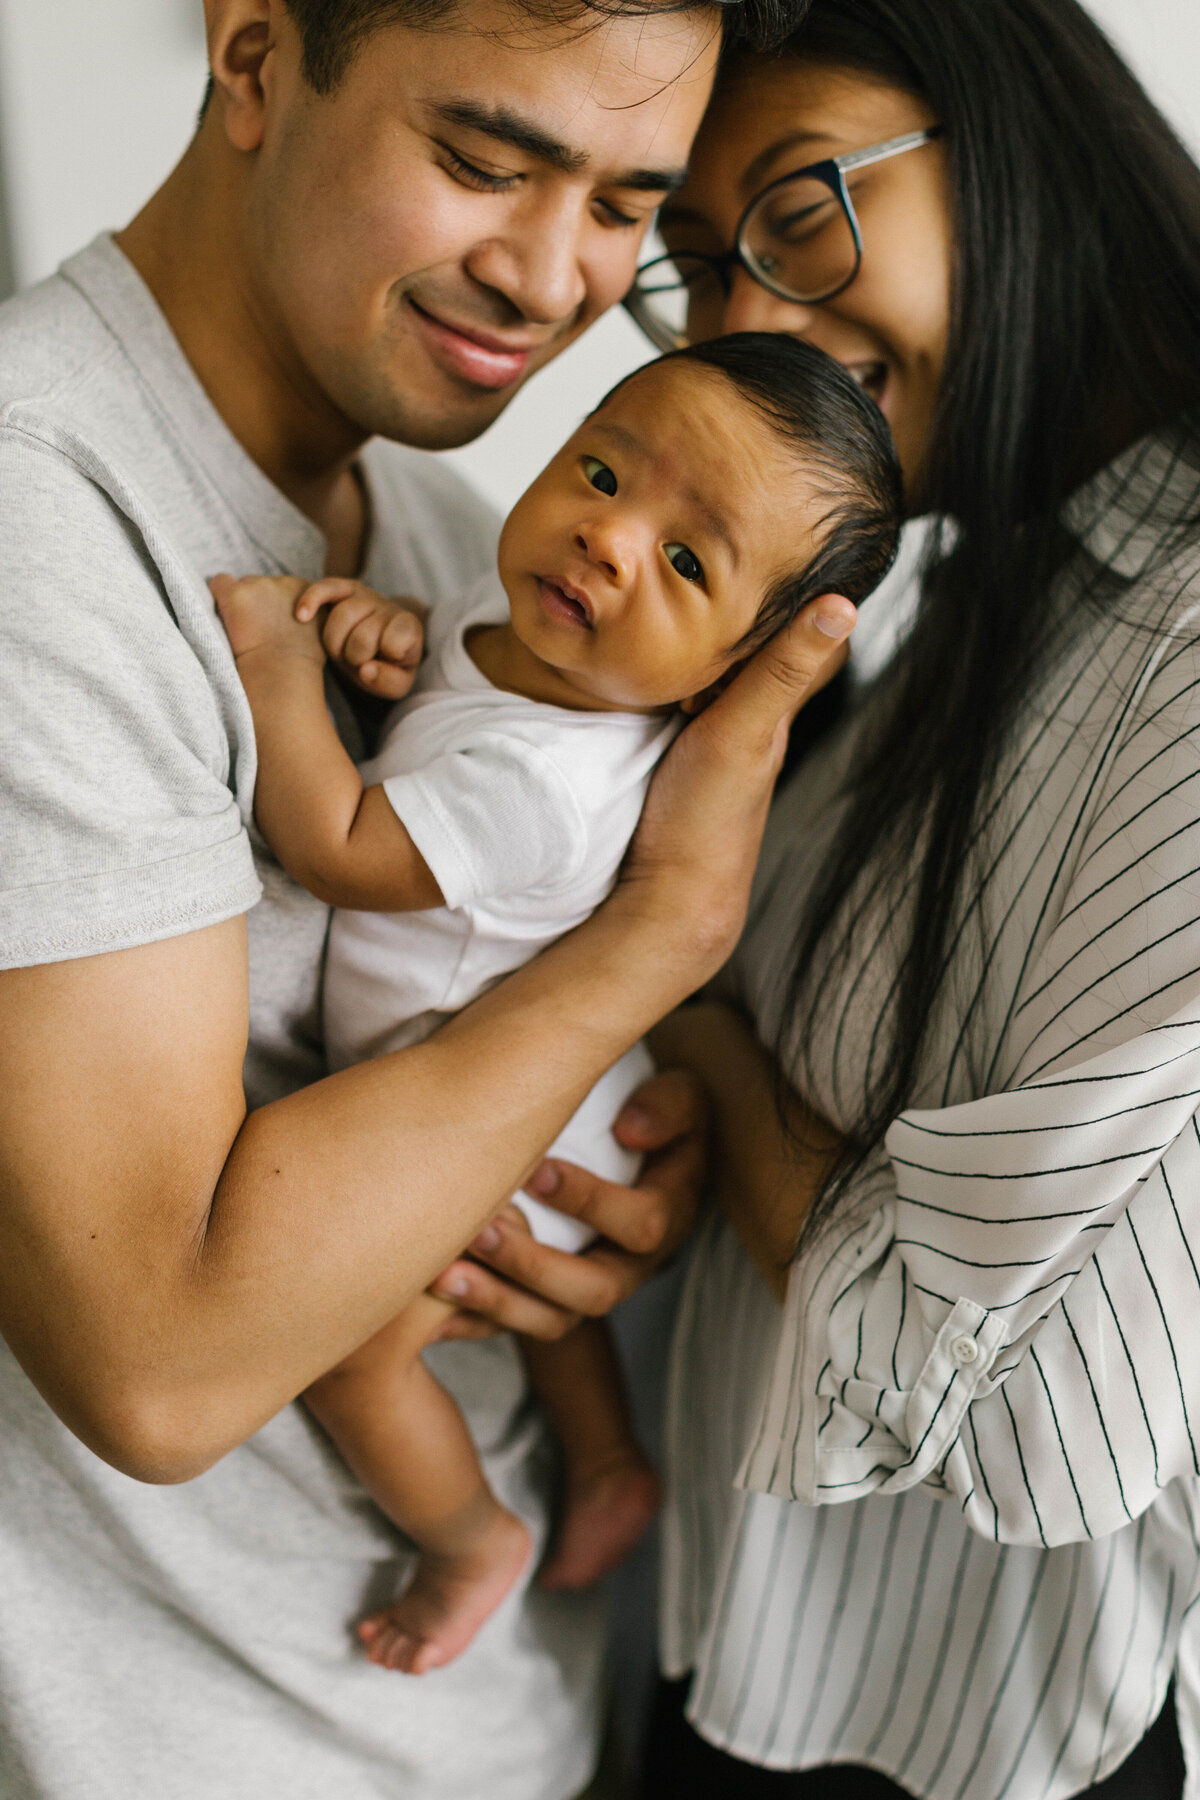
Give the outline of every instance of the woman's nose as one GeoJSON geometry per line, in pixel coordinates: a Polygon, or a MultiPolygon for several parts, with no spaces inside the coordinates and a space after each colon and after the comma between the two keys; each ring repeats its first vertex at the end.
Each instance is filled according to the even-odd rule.
{"type": "Polygon", "coordinates": [[[784,299],[769,292],[745,270],[740,268],[734,271],[730,293],[723,312],[721,329],[722,335],[740,331],[759,331],[801,334],[809,328],[814,309],[800,302],[784,299]]]}

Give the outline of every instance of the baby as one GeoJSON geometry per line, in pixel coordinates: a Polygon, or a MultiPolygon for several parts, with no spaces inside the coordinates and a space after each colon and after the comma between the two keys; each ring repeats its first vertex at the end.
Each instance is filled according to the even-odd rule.
{"type": "MultiPolygon", "coordinates": [[[[335,735],[322,683],[327,652],[377,687],[418,655],[417,632],[401,606],[353,583],[219,577],[213,586],[254,717],[259,750],[256,819],[285,869],[335,909],[326,977],[326,1039],[334,1068],[410,1045],[588,915],[612,887],[655,765],[681,727],[779,626],[824,591],[862,600],[889,568],[897,544],[900,476],[884,419],[839,364],[789,337],[741,334],[675,353],[634,373],[606,398],[518,502],[501,532],[497,571],[457,605],[436,609],[413,694],[389,715],[378,756],[360,772],[335,735]]],[[[399,1600],[358,1628],[371,1660],[415,1675],[445,1664],[463,1649],[521,1575],[531,1552],[528,1530],[489,1490],[460,1412],[420,1359],[453,1310],[426,1294],[307,1392],[306,1401],[376,1501],[418,1546],[415,1574],[399,1600]]],[[[531,1379],[564,1444],[567,1495],[556,1547],[542,1578],[548,1585],[583,1586],[625,1557],[657,1506],[657,1480],[634,1441],[607,1331],[593,1322],[556,1345],[526,1347],[531,1379]]],[[[632,1181],[637,1166],[611,1136],[617,1112],[651,1067],[639,1046],[608,1072],[551,1150],[612,1180],[632,1181]]],[[[588,1238],[574,1222],[521,1194],[514,1198],[537,1238],[577,1250],[588,1238]]]]}

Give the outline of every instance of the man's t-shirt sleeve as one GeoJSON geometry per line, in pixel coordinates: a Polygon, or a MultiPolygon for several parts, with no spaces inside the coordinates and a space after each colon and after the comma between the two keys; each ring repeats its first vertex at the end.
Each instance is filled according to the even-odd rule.
{"type": "Polygon", "coordinates": [[[204,927],[248,910],[260,893],[243,819],[231,787],[230,726],[200,659],[177,622],[162,577],[137,528],[104,491],[61,453],[20,430],[0,432],[0,967],[20,967],[126,948],[204,927]]]}
{"type": "Polygon", "coordinates": [[[391,804],[436,879],[449,908],[477,904],[560,885],[578,873],[587,853],[587,833],[582,811],[571,785],[548,753],[518,738],[481,731],[468,742],[414,771],[388,778],[382,783],[391,804]]]}

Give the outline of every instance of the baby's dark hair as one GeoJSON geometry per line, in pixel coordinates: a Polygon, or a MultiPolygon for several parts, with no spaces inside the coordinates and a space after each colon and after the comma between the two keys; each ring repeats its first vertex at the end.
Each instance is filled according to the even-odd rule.
{"type": "Polygon", "coordinates": [[[901,472],[890,430],[879,408],[836,360],[802,341],[780,334],[744,331],[669,353],[658,362],[695,362],[719,372],[761,414],[810,471],[821,476],[819,498],[828,505],[818,529],[819,549],[806,565],[775,582],[739,651],[753,651],[821,593],[839,593],[857,605],[873,591],[896,560],[902,514],[901,472]]]}

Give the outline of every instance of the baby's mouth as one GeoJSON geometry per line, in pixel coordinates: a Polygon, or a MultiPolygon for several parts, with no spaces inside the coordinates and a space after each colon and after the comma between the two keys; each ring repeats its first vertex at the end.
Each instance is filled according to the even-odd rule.
{"type": "Polygon", "coordinates": [[[563,581],[556,581],[540,575],[537,580],[539,597],[545,610],[553,617],[563,622],[574,623],[588,630],[594,629],[593,609],[587,595],[582,591],[563,581]]]}

